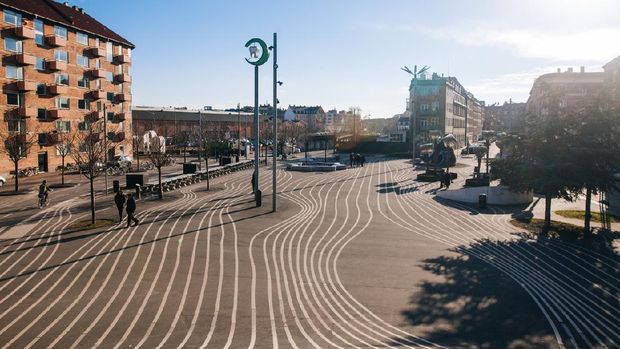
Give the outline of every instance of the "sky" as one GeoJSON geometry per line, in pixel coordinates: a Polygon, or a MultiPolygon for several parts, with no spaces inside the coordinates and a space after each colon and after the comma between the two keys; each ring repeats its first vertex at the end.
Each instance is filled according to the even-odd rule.
{"type": "MultiPolygon", "coordinates": [[[[433,1],[397,0],[325,0],[303,1],[281,0],[244,1],[188,0],[70,0],[69,4],[82,7],[92,16],[136,45],[132,53],[133,105],[231,108],[237,105],[253,105],[253,67],[244,61],[249,51],[243,46],[251,38],[258,37],[271,44],[274,31],[278,33],[278,80],[285,82],[278,90],[279,107],[291,105],[320,105],[326,110],[360,107],[363,115],[373,118],[390,117],[404,111],[411,77],[399,68],[429,65],[432,72],[456,77],[466,89],[488,104],[501,103],[510,99],[516,102],[526,101],[534,79],[541,74],[583,66],[588,71],[602,71],[602,65],[620,54],[620,1],[608,0],[433,1]]],[[[260,67],[259,98],[261,104],[272,102],[272,60],[260,67]]]]}

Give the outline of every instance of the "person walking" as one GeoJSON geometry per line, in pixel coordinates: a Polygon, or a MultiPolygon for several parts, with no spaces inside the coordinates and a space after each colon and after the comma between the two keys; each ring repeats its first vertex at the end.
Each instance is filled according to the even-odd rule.
{"type": "Polygon", "coordinates": [[[353,165],[354,155],[353,153],[350,153],[350,166],[352,169],[353,165]]]}
{"type": "Polygon", "coordinates": [[[127,221],[127,227],[130,227],[132,220],[135,224],[133,225],[137,226],[139,224],[139,220],[134,217],[134,214],[136,210],[136,202],[132,194],[128,194],[127,197],[126,205],[127,221]]]}
{"type": "Polygon", "coordinates": [[[444,183],[446,190],[448,190],[452,181],[451,176],[449,172],[446,172],[444,175],[444,183]]]}
{"type": "Polygon", "coordinates": [[[123,211],[126,199],[125,200],[125,196],[121,190],[119,190],[115,196],[114,199],[119,215],[119,222],[122,222],[123,216],[123,211]]]}

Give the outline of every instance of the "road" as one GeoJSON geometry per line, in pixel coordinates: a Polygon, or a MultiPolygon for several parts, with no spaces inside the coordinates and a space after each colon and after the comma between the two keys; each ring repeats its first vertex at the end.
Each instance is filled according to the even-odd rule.
{"type": "MultiPolygon", "coordinates": [[[[4,348],[165,347],[265,348],[270,347],[423,347],[538,348],[617,347],[620,343],[619,269],[618,256],[605,255],[554,240],[532,239],[508,223],[513,212],[494,207],[484,211],[436,199],[437,184],[417,183],[413,169],[405,160],[375,160],[362,167],[331,173],[297,173],[278,170],[279,209],[272,214],[269,194],[265,196],[262,208],[255,208],[249,188],[251,171],[243,171],[213,180],[209,192],[203,182],[168,194],[163,202],[139,201],[140,226],[128,228],[123,223],[101,231],[66,232],[62,229],[85,213],[84,199],[71,200],[51,206],[26,223],[32,225],[23,237],[0,241],[0,342],[4,348]]],[[[260,178],[263,193],[271,193],[271,171],[265,166],[260,178]]],[[[472,168],[456,168],[464,174],[472,168]]]]}

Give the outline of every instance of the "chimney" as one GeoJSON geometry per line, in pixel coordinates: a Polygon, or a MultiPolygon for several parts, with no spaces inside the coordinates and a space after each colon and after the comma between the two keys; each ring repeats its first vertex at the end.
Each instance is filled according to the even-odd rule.
{"type": "Polygon", "coordinates": [[[567,70],[567,72],[572,73],[573,71],[573,67],[569,67],[567,70]]]}
{"type": "Polygon", "coordinates": [[[580,67],[580,72],[583,73],[585,72],[585,67],[583,66],[580,67]]]}
{"type": "Polygon", "coordinates": [[[62,3],[64,4],[62,5],[68,6],[69,6],[69,5],[68,1],[66,1],[62,3]]]}

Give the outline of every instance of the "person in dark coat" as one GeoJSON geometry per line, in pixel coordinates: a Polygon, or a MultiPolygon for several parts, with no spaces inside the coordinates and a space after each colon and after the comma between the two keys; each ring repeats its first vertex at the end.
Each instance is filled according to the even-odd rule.
{"type": "Polygon", "coordinates": [[[352,153],[350,153],[350,167],[353,167],[354,154],[352,153]]]}
{"type": "Polygon", "coordinates": [[[115,196],[114,199],[117,208],[119,213],[119,222],[122,222],[123,216],[123,211],[126,199],[125,200],[125,196],[121,190],[119,190],[115,196]]]}
{"type": "Polygon", "coordinates": [[[136,210],[136,202],[132,194],[128,194],[127,197],[126,207],[127,219],[127,227],[130,227],[132,221],[137,225],[139,224],[139,220],[134,217],[134,214],[136,210]]]}
{"type": "Polygon", "coordinates": [[[365,156],[360,156],[360,161],[361,167],[365,167],[364,166],[365,160],[366,162],[365,156]]]}
{"type": "Polygon", "coordinates": [[[452,180],[451,176],[449,172],[446,172],[444,175],[444,184],[446,188],[446,190],[448,190],[452,181],[452,180]]]}

